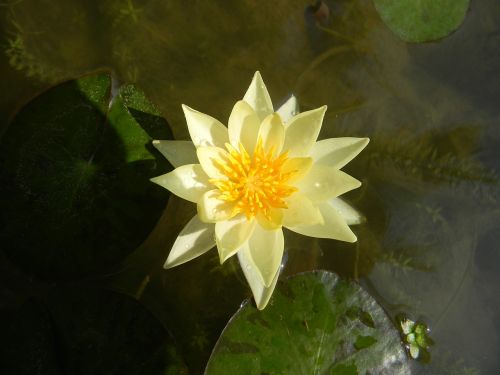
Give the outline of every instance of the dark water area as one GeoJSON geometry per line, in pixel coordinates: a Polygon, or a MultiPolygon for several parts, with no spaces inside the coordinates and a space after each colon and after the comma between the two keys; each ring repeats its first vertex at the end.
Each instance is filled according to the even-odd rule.
{"type": "MultiPolygon", "coordinates": [[[[42,1],[5,0],[0,3],[0,132],[5,131],[14,115],[34,95],[60,82],[104,69],[112,72],[115,85],[131,83],[140,88],[166,119],[175,139],[189,139],[181,103],[226,122],[234,102],[242,97],[256,69],[261,72],[276,107],[294,93],[303,111],[328,104],[320,138],[348,136],[371,138],[369,146],[345,171],[362,181],[363,187],[347,194],[346,199],[366,216],[366,223],[352,228],[359,240],[355,244],[305,237],[286,231],[284,276],[316,269],[331,270],[342,277],[358,280],[392,317],[402,312],[429,325],[434,342],[430,364],[413,363],[415,374],[500,374],[500,246],[500,3],[495,0],[473,0],[463,26],[441,41],[421,44],[403,43],[383,24],[370,0],[324,0],[329,12],[319,15],[311,10],[309,1],[283,1],[196,2],[149,0],[71,1],[42,1]]],[[[75,305],[108,299],[106,293],[118,292],[132,297],[156,319],[147,329],[165,328],[179,352],[173,358],[194,374],[202,372],[213,347],[228,320],[250,293],[235,259],[220,266],[216,251],[169,271],[161,268],[179,231],[194,213],[195,207],[171,196],[153,230],[139,248],[114,265],[71,280],[39,276],[32,268],[28,271],[4,251],[0,257],[0,308],[6,318],[16,309],[36,311],[39,318],[48,313],[33,298],[58,306],[55,310],[63,316],[63,300],[75,305]],[[88,291],[99,289],[99,297],[88,291]]],[[[25,329],[38,331],[43,324],[28,317],[25,329]]]]}

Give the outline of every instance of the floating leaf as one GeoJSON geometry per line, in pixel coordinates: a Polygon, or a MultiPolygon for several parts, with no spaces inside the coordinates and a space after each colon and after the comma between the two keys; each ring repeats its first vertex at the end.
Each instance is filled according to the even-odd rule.
{"type": "Polygon", "coordinates": [[[75,278],[104,268],[119,261],[135,249],[147,236],[157,221],[166,202],[167,194],[149,182],[149,178],[164,172],[166,166],[160,159],[157,163],[151,143],[150,131],[163,139],[171,137],[167,124],[137,90],[130,86],[123,88],[110,104],[111,80],[109,74],[98,74],[58,85],[35,98],[18,113],[2,138],[0,144],[0,207],[0,240],[4,251],[14,262],[25,270],[46,279],[75,278]]]}
{"type": "Polygon", "coordinates": [[[397,331],[381,307],[362,289],[356,284],[341,279],[333,273],[322,271],[316,271],[298,275],[279,283],[270,304],[263,311],[259,311],[248,301],[233,317],[225,329],[214,350],[208,364],[206,374],[244,373],[249,374],[274,373],[300,374],[321,373],[346,374],[385,373],[410,374],[406,355],[397,331]],[[352,312],[363,312],[370,315],[373,327],[357,318],[358,314],[352,312]]]}
{"type": "Polygon", "coordinates": [[[35,299],[28,301],[16,311],[2,314],[2,347],[0,371],[6,374],[118,374],[122,375],[131,374],[187,374],[187,370],[172,341],[162,324],[136,301],[125,295],[106,290],[83,288],[65,288],[52,291],[47,304],[35,299]]]}
{"type": "Polygon", "coordinates": [[[374,0],[375,6],[381,17],[388,27],[403,40],[409,42],[425,42],[439,39],[444,37],[456,30],[463,21],[469,5],[469,0],[374,0]]]}

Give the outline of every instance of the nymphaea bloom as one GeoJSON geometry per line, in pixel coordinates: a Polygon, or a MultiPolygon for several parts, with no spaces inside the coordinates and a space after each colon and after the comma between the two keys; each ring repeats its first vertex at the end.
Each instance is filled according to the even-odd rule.
{"type": "Polygon", "coordinates": [[[316,142],[327,106],[297,114],[295,97],[291,98],[275,113],[268,91],[258,71],[243,98],[234,105],[226,127],[214,118],[183,105],[183,109],[192,141],[153,141],[154,146],[177,168],[168,173],[151,180],[182,198],[197,204],[197,213],[182,230],[176,240],[165,264],[165,268],[177,266],[205,253],[216,245],[221,263],[236,254],[253,294],[257,307],[261,310],[267,305],[277,282],[284,249],[283,228],[308,236],[355,242],[356,237],[347,224],[360,223],[360,214],[337,196],[361,186],[359,181],[340,170],[368,144],[368,138],[333,138],[316,142]]]}

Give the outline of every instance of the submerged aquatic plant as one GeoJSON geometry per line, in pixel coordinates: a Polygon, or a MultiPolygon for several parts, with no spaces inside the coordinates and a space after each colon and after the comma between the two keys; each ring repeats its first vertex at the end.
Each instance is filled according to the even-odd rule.
{"type": "Polygon", "coordinates": [[[361,215],[337,196],[361,186],[360,182],[340,170],[368,144],[368,138],[333,138],[316,142],[327,106],[297,114],[296,100],[293,96],[275,113],[268,90],[257,71],[243,99],[235,104],[226,127],[216,119],[183,105],[183,109],[192,141],[155,141],[154,145],[177,169],[151,180],[178,196],[197,204],[197,214],[185,226],[176,240],[165,264],[165,268],[177,266],[204,253],[216,245],[221,263],[236,254],[253,294],[257,307],[261,310],[267,305],[278,279],[284,248],[283,227],[307,236],[355,242],[357,238],[347,225],[360,223],[361,215]]]}

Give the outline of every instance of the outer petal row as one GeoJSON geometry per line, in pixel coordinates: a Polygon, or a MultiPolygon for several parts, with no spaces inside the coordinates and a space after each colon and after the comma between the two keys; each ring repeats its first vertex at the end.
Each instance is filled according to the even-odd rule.
{"type": "Polygon", "coordinates": [[[271,283],[268,287],[263,284],[254,263],[253,262],[248,247],[243,247],[238,253],[238,258],[242,269],[246,279],[251,288],[257,307],[260,310],[264,309],[269,301],[275,288],[279,274],[279,267],[271,283]]]}
{"type": "Polygon", "coordinates": [[[315,143],[321,128],[324,115],[328,107],[324,106],[317,109],[301,113],[292,118],[287,125],[286,130],[285,141],[282,149],[289,151],[289,156],[292,157],[308,156],[311,149],[315,143]]]}
{"type": "Polygon", "coordinates": [[[170,268],[187,262],[201,255],[215,246],[214,231],[214,224],[207,224],[200,221],[198,215],[195,215],[186,225],[179,234],[171,250],[164,266],[166,268],[170,268]]]}
{"type": "Polygon", "coordinates": [[[190,164],[179,167],[168,173],[151,179],[151,181],[165,188],[181,198],[196,203],[202,197],[205,192],[212,189],[207,177],[200,164],[190,164]]]}
{"type": "Polygon", "coordinates": [[[227,128],[218,120],[201,112],[195,110],[185,105],[182,105],[190,135],[195,147],[206,146],[212,146],[223,147],[229,140],[227,128]]]}
{"type": "Polygon", "coordinates": [[[337,211],[341,215],[348,225],[355,225],[363,223],[365,221],[365,217],[357,210],[349,204],[342,199],[337,197],[327,202],[334,207],[337,211]]]}
{"type": "Polygon", "coordinates": [[[320,164],[329,166],[333,168],[339,169],[343,167],[361,152],[369,142],[369,138],[340,137],[342,138],[332,138],[323,140],[316,142],[312,148],[310,155],[314,160],[316,164],[320,164]]]}
{"type": "Polygon", "coordinates": [[[184,141],[162,140],[154,140],[152,143],[155,148],[176,168],[188,164],[194,164],[198,163],[198,159],[196,153],[196,149],[192,141],[184,141]]]}
{"type": "Polygon", "coordinates": [[[257,270],[257,273],[265,287],[269,287],[271,285],[275,275],[281,264],[284,247],[284,241],[283,232],[281,228],[274,230],[267,230],[258,225],[257,225],[248,241],[244,246],[247,246],[250,251],[251,258],[257,270]]]}
{"type": "Polygon", "coordinates": [[[306,236],[321,238],[327,238],[340,240],[350,242],[355,242],[357,239],[355,235],[351,230],[339,212],[331,205],[327,203],[321,203],[318,207],[323,218],[323,223],[309,226],[293,226],[287,228],[293,231],[306,236]]]}
{"type": "Polygon", "coordinates": [[[215,224],[215,234],[217,247],[221,263],[225,262],[230,257],[234,255],[248,240],[254,231],[256,222],[255,220],[248,220],[245,215],[240,214],[226,221],[220,221],[215,224]]]}
{"type": "Polygon", "coordinates": [[[295,185],[301,193],[305,195],[314,202],[322,202],[341,195],[351,190],[361,186],[361,182],[342,171],[337,169],[322,165],[313,165],[308,174],[295,185]]]}
{"type": "Polygon", "coordinates": [[[292,94],[276,111],[281,117],[283,122],[286,124],[287,123],[295,116],[300,112],[298,102],[295,96],[292,94]]]}
{"type": "Polygon", "coordinates": [[[270,114],[274,112],[272,102],[270,96],[266,87],[258,70],[254,75],[251,83],[247,91],[244,96],[243,100],[247,102],[255,111],[261,121],[270,114]]]}

